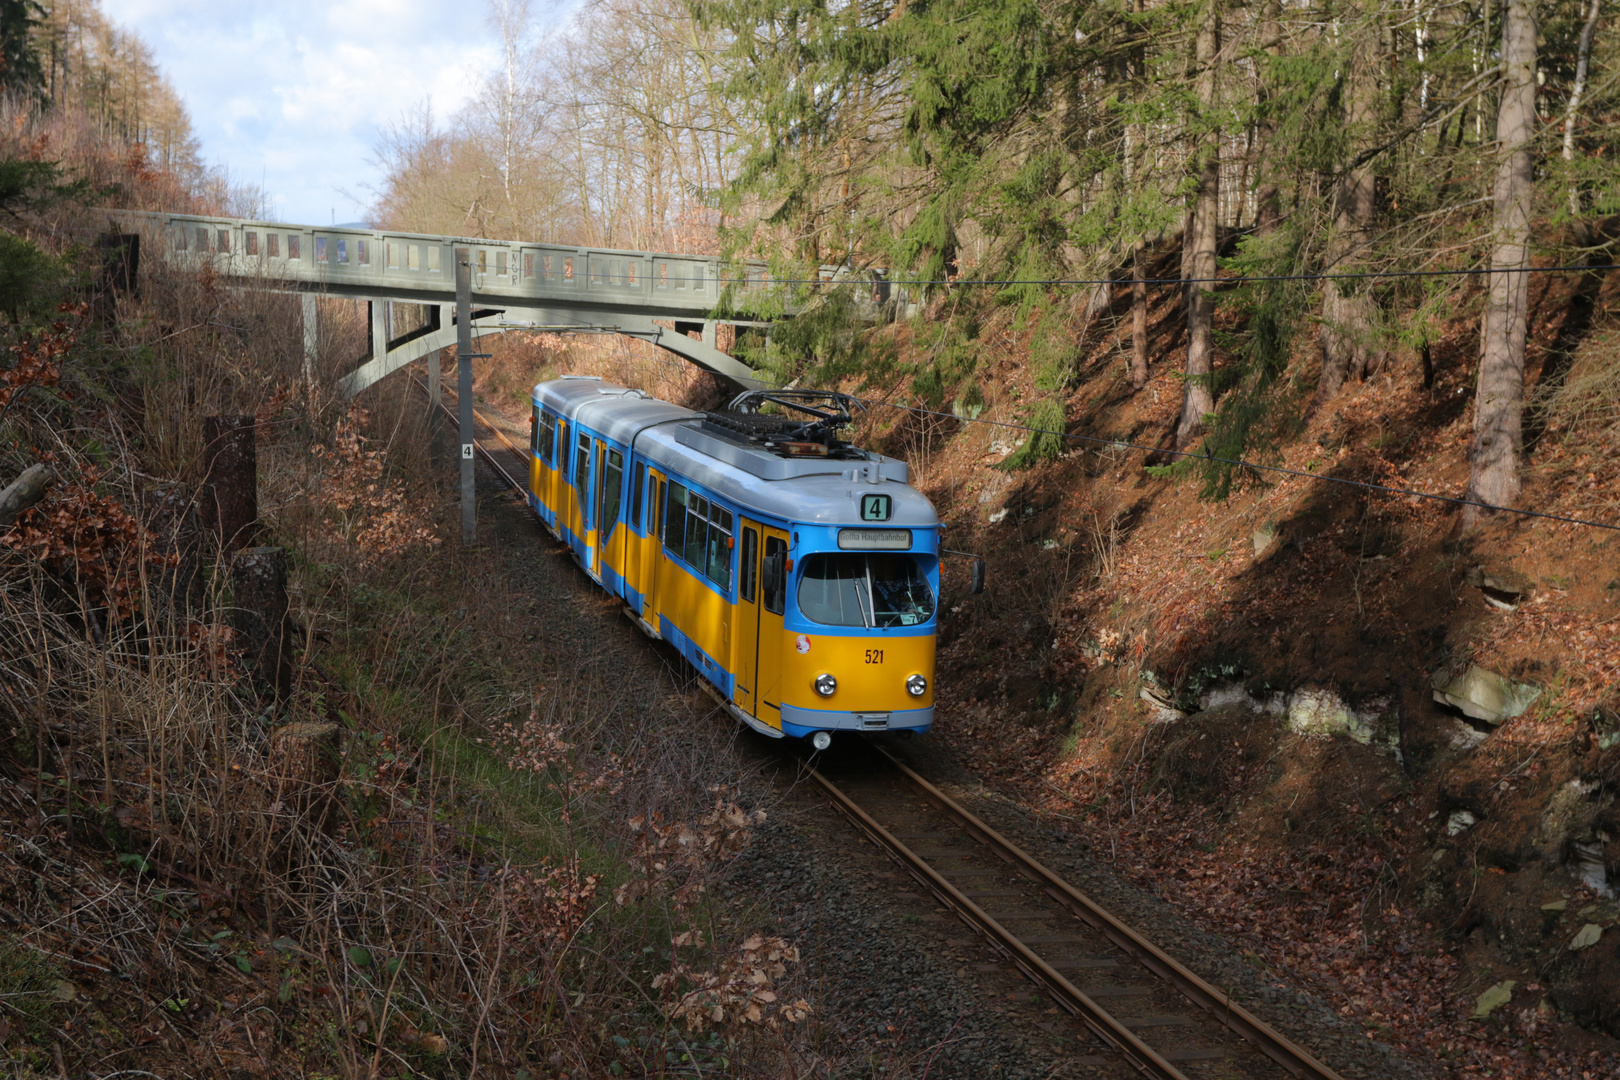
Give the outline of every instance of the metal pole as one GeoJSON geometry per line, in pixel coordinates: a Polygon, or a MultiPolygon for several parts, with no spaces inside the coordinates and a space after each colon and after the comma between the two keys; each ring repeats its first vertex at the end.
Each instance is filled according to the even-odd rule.
{"type": "Polygon", "coordinates": [[[463,547],[473,546],[476,530],[476,513],[474,469],[473,404],[471,310],[471,280],[470,249],[458,246],[455,251],[458,380],[462,522],[463,547]]]}

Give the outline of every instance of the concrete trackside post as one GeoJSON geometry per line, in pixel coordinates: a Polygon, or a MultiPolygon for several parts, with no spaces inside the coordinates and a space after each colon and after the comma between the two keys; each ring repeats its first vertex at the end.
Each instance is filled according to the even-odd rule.
{"type": "Polygon", "coordinates": [[[303,332],[303,365],[307,392],[313,395],[315,383],[315,372],[319,351],[319,331],[317,298],[313,293],[301,293],[303,332]]]}
{"type": "Polygon", "coordinates": [[[471,307],[471,264],[469,248],[459,247],[455,249],[459,438],[463,546],[469,547],[474,543],[476,528],[474,457],[471,307]]]}
{"type": "Polygon", "coordinates": [[[230,564],[233,602],[232,623],[249,672],[271,688],[277,701],[288,699],[291,691],[291,668],[288,631],[287,562],[285,549],[278,547],[253,547],[237,552],[230,564]]]}
{"type": "Polygon", "coordinates": [[[206,526],[216,536],[221,554],[228,554],[251,544],[257,536],[257,506],[255,417],[249,416],[212,416],[204,418],[203,427],[205,471],[200,509],[206,526]]]}
{"type": "Polygon", "coordinates": [[[151,535],[155,553],[163,558],[151,584],[153,596],[178,625],[203,607],[204,577],[200,557],[202,530],[192,493],[185,485],[173,484],[154,488],[147,496],[147,528],[151,535]]]}

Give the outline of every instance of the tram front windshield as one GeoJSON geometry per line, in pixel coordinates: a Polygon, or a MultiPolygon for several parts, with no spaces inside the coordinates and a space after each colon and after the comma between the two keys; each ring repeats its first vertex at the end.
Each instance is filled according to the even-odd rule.
{"type": "Polygon", "coordinates": [[[919,625],[933,616],[935,599],[923,568],[915,556],[903,553],[822,553],[805,556],[798,595],[799,610],[811,621],[827,625],[883,628],[919,625]]]}

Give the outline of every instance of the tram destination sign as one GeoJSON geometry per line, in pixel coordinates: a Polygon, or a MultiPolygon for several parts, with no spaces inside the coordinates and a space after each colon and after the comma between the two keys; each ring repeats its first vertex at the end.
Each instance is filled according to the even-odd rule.
{"type": "Polygon", "coordinates": [[[881,529],[845,528],[838,531],[838,545],[841,550],[909,550],[912,545],[911,529],[881,529]]]}

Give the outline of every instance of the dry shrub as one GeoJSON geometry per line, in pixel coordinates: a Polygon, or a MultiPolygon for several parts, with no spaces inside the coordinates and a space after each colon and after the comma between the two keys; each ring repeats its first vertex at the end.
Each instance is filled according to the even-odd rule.
{"type": "Polygon", "coordinates": [[[1605,439],[1620,430],[1620,330],[1594,331],[1581,345],[1565,378],[1535,394],[1531,406],[1548,431],[1579,432],[1593,439],[1605,439]]]}
{"type": "Polygon", "coordinates": [[[615,902],[620,905],[648,896],[670,896],[679,911],[690,907],[718,877],[721,870],[743,851],[751,840],[752,829],[765,821],[765,810],[746,811],[725,797],[725,791],[719,790],[712,808],[690,823],[678,821],[666,824],[658,812],[634,818],[628,824],[636,848],[631,864],[635,875],[615,892],[615,902]]]}
{"type": "Polygon", "coordinates": [[[350,403],[339,416],[331,446],[317,444],[310,453],[323,464],[317,481],[321,498],[329,512],[322,518],[329,531],[328,542],[359,552],[361,567],[371,567],[392,559],[415,547],[437,547],[442,541],[432,523],[431,511],[420,496],[413,497],[403,477],[388,475],[387,454],[372,447],[359,428],[369,420],[367,412],[350,403]]]}
{"type": "Polygon", "coordinates": [[[55,388],[60,382],[63,358],[79,339],[76,322],[85,316],[87,305],[62,305],[61,313],[74,315],[74,324],[65,319],[54,322],[48,330],[16,342],[8,347],[14,358],[10,367],[0,371],[0,420],[26,391],[34,387],[55,388]]]}
{"type": "Polygon", "coordinates": [[[541,380],[566,374],[595,375],[619,384],[641,390],[654,397],[697,409],[714,407],[727,396],[722,382],[681,358],[646,341],[614,334],[578,334],[512,332],[490,339],[492,358],[477,369],[475,386],[486,399],[527,410],[530,387],[541,380]]]}
{"type": "Polygon", "coordinates": [[[103,477],[100,469],[88,463],[77,467],[79,479],[48,491],[43,501],[23,512],[12,531],[0,535],[0,547],[27,554],[52,573],[60,585],[114,622],[129,618],[135,612],[142,565],[173,565],[175,557],[159,554],[151,537],[118,500],[94,490],[103,477]]]}

